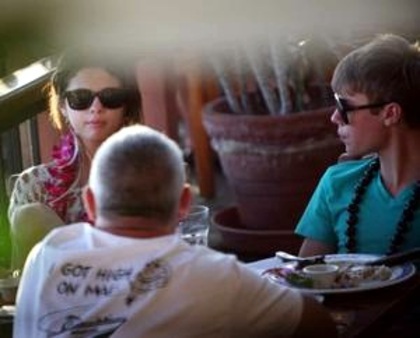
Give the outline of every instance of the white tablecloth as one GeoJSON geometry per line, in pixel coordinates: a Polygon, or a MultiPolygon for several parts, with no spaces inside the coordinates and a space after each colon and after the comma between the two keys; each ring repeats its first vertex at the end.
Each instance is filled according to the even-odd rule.
{"type": "Polygon", "coordinates": [[[261,273],[266,270],[280,265],[282,262],[281,260],[275,257],[270,257],[272,258],[268,258],[261,260],[253,262],[247,264],[247,266],[251,268],[259,273],[261,273]]]}

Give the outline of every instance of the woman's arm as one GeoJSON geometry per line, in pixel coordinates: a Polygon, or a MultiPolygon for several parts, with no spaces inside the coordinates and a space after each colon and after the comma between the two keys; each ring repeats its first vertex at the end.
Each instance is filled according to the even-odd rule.
{"type": "Polygon", "coordinates": [[[21,269],[28,254],[34,245],[46,235],[50,230],[59,225],[64,224],[63,220],[58,216],[56,212],[46,205],[47,195],[44,185],[49,176],[45,165],[41,165],[29,168],[20,174],[16,180],[11,196],[9,205],[8,214],[10,226],[10,231],[12,243],[12,265],[14,269],[21,269]]]}
{"type": "Polygon", "coordinates": [[[29,253],[36,243],[42,240],[48,232],[57,227],[64,224],[63,220],[56,214],[54,210],[43,204],[37,202],[35,203],[29,203],[21,206],[16,209],[10,222],[10,230],[12,242],[12,265],[13,269],[20,269],[22,268],[29,253]]]}

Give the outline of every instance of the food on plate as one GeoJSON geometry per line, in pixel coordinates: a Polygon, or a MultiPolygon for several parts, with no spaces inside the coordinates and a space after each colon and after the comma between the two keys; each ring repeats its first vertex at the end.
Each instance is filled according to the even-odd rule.
{"type": "Polygon", "coordinates": [[[357,264],[353,264],[349,263],[341,266],[338,274],[335,280],[334,286],[339,288],[356,287],[363,283],[371,282],[376,281],[384,281],[389,279],[392,274],[392,269],[384,265],[376,266],[369,266],[357,264]]]}
{"type": "MultiPolygon", "coordinates": [[[[392,269],[384,265],[378,266],[370,266],[348,262],[344,264],[340,262],[339,269],[334,279],[330,285],[325,285],[323,288],[333,289],[358,287],[362,284],[370,282],[388,280],[392,275],[392,269]]],[[[272,268],[264,271],[262,275],[268,275],[274,277],[274,279],[286,281],[290,285],[302,288],[319,288],[314,284],[314,280],[300,269],[294,266],[281,266],[283,267],[272,268]]]]}
{"type": "Polygon", "coordinates": [[[272,268],[264,271],[261,275],[269,275],[273,276],[277,278],[284,279],[288,283],[292,285],[304,288],[313,288],[313,283],[312,279],[304,275],[302,271],[293,268],[287,267],[280,267],[278,268],[272,268]]]}

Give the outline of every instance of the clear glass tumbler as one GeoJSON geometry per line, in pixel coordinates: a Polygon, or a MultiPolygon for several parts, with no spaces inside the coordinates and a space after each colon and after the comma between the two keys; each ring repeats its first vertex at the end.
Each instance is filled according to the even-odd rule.
{"type": "Polygon", "coordinates": [[[209,220],[209,207],[202,205],[196,205],[192,206],[189,212],[186,217],[179,222],[179,232],[182,238],[187,242],[193,245],[203,245],[207,246],[208,242],[209,220]]]}

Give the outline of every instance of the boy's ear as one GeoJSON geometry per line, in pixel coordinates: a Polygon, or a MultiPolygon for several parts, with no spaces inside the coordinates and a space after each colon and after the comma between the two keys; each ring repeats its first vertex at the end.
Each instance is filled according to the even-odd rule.
{"type": "Polygon", "coordinates": [[[83,189],[82,197],[83,199],[83,203],[89,219],[93,224],[96,218],[96,204],[95,197],[92,191],[89,186],[85,186],[83,189]]]}
{"type": "Polygon", "coordinates": [[[383,122],[385,126],[389,126],[397,124],[401,122],[402,120],[402,110],[401,106],[397,103],[392,102],[392,103],[387,104],[384,108],[384,118],[383,122]]]}

